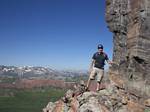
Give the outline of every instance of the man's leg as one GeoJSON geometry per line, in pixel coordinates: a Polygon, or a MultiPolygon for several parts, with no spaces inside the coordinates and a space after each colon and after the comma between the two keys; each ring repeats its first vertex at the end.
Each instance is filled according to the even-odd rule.
{"type": "Polygon", "coordinates": [[[99,91],[100,90],[100,86],[104,75],[104,70],[100,69],[98,70],[97,79],[97,89],[95,90],[99,91]]]}
{"type": "Polygon", "coordinates": [[[93,69],[89,77],[86,88],[88,90],[91,83],[92,82],[90,81],[95,79],[95,69],[93,69]]]}
{"type": "Polygon", "coordinates": [[[91,83],[91,81],[90,77],[89,77],[86,88],[88,90],[91,83]]]}
{"type": "Polygon", "coordinates": [[[99,91],[100,90],[100,86],[102,81],[102,76],[100,80],[101,81],[97,81],[97,89],[95,90],[99,91]]]}
{"type": "Polygon", "coordinates": [[[100,89],[100,82],[97,82],[97,89],[95,90],[99,91],[100,89]]]}

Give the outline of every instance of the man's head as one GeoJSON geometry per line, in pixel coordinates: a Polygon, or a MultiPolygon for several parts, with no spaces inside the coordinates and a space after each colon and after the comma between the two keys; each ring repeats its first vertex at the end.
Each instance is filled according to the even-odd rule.
{"type": "Polygon", "coordinates": [[[103,52],[103,45],[101,44],[98,45],[98,50],[99,52],[103,52]]]}

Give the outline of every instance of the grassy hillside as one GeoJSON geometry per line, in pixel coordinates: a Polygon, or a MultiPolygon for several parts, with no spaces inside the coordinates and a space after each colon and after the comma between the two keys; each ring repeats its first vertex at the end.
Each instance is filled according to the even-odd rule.
{"type": "Polygon", "coordinates": [[[1,89],[0,92],[1,93],[0,100],[0,112],[42,112],[42,108],[47,105],[48,102],[51,101],[53,101],[52,102],[57,100],[62,96],[64,95],[65,91],[66,90],[57,89],[53,88],[49,88],[47,89],[42,89],[26,90],[15,90],[17,89],[10,90],[6,89],[8,90],[1,89]]]}

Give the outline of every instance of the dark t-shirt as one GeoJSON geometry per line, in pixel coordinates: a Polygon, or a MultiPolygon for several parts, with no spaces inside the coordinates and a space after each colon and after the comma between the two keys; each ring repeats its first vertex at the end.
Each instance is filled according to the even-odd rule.
{"type": "Polygon", "coordinates": [[[95,61],[94,67],[102,69],[104,69],[105,61],[105,60],[109,60],[108,56],[106,55],[108,54],[96,52],[93,56],[92,59],[96,60],[95,61]]]}

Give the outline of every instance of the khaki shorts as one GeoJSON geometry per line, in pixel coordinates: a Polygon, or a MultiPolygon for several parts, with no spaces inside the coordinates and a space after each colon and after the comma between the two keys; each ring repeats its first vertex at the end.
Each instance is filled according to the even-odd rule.
{"type": "Polygon", "coordinates": [[[104,73],[104,71],[105,70],[101,69],[94,67],[92,71],[91,70],[90,78],[91,80],[95,79],[96,74],[97,76],[97,82],[100,82],[102,80],[104,73]]]}

